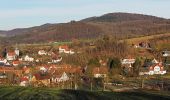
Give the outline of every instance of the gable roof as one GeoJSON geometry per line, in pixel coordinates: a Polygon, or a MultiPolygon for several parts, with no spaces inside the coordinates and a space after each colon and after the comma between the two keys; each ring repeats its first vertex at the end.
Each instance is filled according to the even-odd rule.
{"type": "Polygon", "coordinates": [[[16,55],[15,52],[8,52],[8,54],[7,52],[8,56],[15,56],[16,55]]]}
{"type": "Polygon", "coordinates": [[[159,66],[161,71],[165,70],[164,69],[164,65],[163,67],[162,63],[158,63],[156,64],[155,64],[149,67],[149,68],[150,71],[155,70],[153,69],[157,66],[159,66]]]}
{"type": "Polygon", "coordinates": [[[159,62],[154,58],[152,61],[153,64],[158,64],[159,62]]]}
{"type": "Polygon", "coordinates": [[[19,64],[21,62],[17,61],[13,61],[13,64],[19,64]]]}
{"type": "Polygon", "coordinates": [[[36,79],[37,80],[41,80],[50,79],[50,75],[48,74],[41,75],[39,72],[35,74],[34,75],[36,79]]]}
{"type": "Polygon", "coordinates": [[[62,45],[64,46],[59,46],[59,48],[67,50],[69,50],[68,46],[66,45],[62,45]]]}

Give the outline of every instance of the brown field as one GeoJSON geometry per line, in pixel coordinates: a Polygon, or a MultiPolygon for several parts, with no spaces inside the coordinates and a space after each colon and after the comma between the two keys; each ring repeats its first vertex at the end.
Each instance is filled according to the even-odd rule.
{"type": "Polygon", "coordinates": [[[170,36],[170,33],[163,33],[165,34],[153,35],[147,36],[135,38],[126,39],[126,41],[129,43],[127,44],[138,43],[144,41],[146,42],[151,39],[157,38],[163,36],[170,36]]]}

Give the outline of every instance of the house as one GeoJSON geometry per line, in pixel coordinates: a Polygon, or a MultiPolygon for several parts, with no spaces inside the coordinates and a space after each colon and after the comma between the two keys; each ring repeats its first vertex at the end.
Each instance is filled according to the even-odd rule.
{"type": "Polygon", "coordinates": [[[38,53],[40,55],[47,55],[47,52],[44,50],[39,50],[38,53]]]}
{"type": "Polygon", "coordinates": [[[63,53],[67,50],[69,50],[68,46],[59,46],[59,53],[63,53]]]}
{"type": "Polygon", "coordinates": [[[6,64],[7,62],[7,60],[0,57],[0,65],[2,66],[6,64]]]}
{"type": "Polygon", "coordinates": [[[132,43],[131,47],[138,48],[139,48],[139,45],[137,44],[132,43]]]}
{"type": "Polygon", "coordinates": [[[170,58],[170,51],[163,51],[162,54],[163,57],[168,57],[169,56],[170,58]]]}
{"type": "Polygon", "coordinates": [[[53,58],[52,60],[52,63],[57,63],[62,61],[62,57],[59,57],[56,59],[53,58]]]}
{"type": "Polygon", "coordinates": [[[139,75],[149,75],[160,74],[161,75],[166,74],[166,70],[164,70],[164,67],[161,62],[159,63],[157,63],[150,66],[144,71],[140,71],[139,75]]]}
{"type": "Polygon", "coordinates": [[[39,72],[35,74],[34,74],[31,80],[32,84],[35,86],[48,86],[50,83],[51,77],[49,73],[43,73],[39,72]]]}
{"type": "Polygon", "coordinates": [[[7,74],[3,72],[1,72],[0,75],[0,84],[4,84],[7,83],[7,74]]]}
{"type": "Polygon", "coordinates": [[[14,74],[19,77],[22,76],[22,70],[18,70],[13,67],[0,67],[0,73],[9,73],[14,74]]]}
{"type": "Polygon", "coordinates": [[[101,60],[98,62],[102,65],[100,66],[106,66],[107,64],[108,63],[102,60],[101,60]]]}
{"type": "Polygon", "coordinates": [[[70,79],[68,75],[67,76],[66,72],[55,71],[57,72],[53,73],[52,80],[52,82],[56,83],[68,81],[70,79]]]}
{"type": "Polygon", "coordinates": [[[41,61],[38,59],[35,60],[37,63],[41,61]]]}
{"type": "Polygon", "coordinates": [[[129,58],[131,59],[122,59],[121,61],[122,67],[127,68],[132,68],[132,64],[136,63],[135,62],[135,59],[129,58]]]}
{"type": "Polygon", "coordinates": [[[29,74],[31,71],[31,69],[26,66],[25,66],[21,69],[23,70],[23,74],[29,74]]]}
{"type": "Polygon", "coordinates": [[[135,59],[122,59],[121,62],[123,64],[131,64],[135,63],[135,59]]]}
{"type": "Polygon", "coordinates": [[[18,66],[20,62],[18,61],[14,61],[12,62],[13,66],[18,66]]]}
{"type": "Polygon", "coordinates": [[[68,46],[59,46],[59,53],[74,54],[75,52],[74,53],[73,49],[69,49],[68,46]]]}
{"type": "Polygon", "coordinates": [[[140,42],[139,45],[140,47],[145,48],[150,48],[150,46],[151,48],[150,43],[144,42],[140,42]]]}
{"type": "Polygon", "coordinates": [[[44,73],[46,73],[48,70],[48,68],[44,67],[43,65],[42,68],[41,66],[39,70],[44,73]]]}
{"type": "Polygon", "coordinates": [[[107,77],[108,69],[105,67],[97,67],[93,68],[93,71],[92,72],[94,77],[97,78],[103,78],[107,77]]]}
{"type": "Polygon", "coordinates": [[[20,84],[18,85],[23,86],[28,86],[29,84],[29,77],[25,76],[23,77],[21,77],[20,82],[20,84]]]}
{"type": "Polygon", "coordinates": [[[8,52],[6,56],[6,59],[10,61],[15,60],[16,60],[16,56],[15,52],[8,52]]]}
{"type": "Polygon", "coordinates": [[[159,63],[155,58],[150,62],[153,64],[158,64],[159,63]]]}
{"type": "Polygon", "coordinates": [[[24,57],[24,61],[33,62],[34,60],[34,58],[30,57],[27,55],[24,57]]]}
{"type": "Polygon", "coordinates": [[[46,54],[50,56],[56,55],[54,52],[51,51],[46,54]]]}

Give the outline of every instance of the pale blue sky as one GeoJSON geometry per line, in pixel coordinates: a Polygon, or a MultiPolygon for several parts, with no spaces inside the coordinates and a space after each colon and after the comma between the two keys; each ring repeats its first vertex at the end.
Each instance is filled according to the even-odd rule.
{"type": "Polygon", "coordinates": [[[17,28],[29,27],[34,26],[41,25],[47,23],[57,23],[68,22],[71,20],[78,20],[89,17],[95,16],[99,16],[106,13],[118,12],[122,12],[137,13],[144,14],[153,15],[166,18],[170,18],[170,0],[0,0],[0,30],[7,30],[17,28]]]}

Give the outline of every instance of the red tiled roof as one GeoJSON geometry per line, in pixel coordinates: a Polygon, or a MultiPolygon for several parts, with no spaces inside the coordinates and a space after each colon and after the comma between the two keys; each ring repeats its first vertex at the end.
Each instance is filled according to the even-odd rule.
{"type": "Polygon", "coordinates": [[[15,56],[16,55],[15,52],[8,52],[8,56],[15,56]]]}
{"type": "Polygon", "coordinates": [[[15,70],[15,68],[13,67],[0,67],[0,70],[15,70]]]}
{"type": "Polygon", "coordinates": [[[50,79],[50,75],[49,74],[45,75],[41,75],[40,73],[38,73],[34,74],[34,75],[37,80],[41,80],[50,79]]]}
{"type": "Polygon", "coordinates": [[[24,81],[28,81],[30,80],[26,77],[22,77],[20,80],[22,81],[20,82],[24,81]]]}
{"type": "Polygon", "coordinates": [[[161,71],[165,70],[164,69],[164,66],[160,63],[156,64],[155,64],[149,67],[149,70],[154,70],[154,67],[159,66],[161,71]]]}
{"type": "Polygon", "coordinates": [[[17,61],[13,61],[13,64],[19,64],[21,62],[17,61]]]}
{"type": "Polygon", "coordinates": [[[69,50],[68,46],[64,45],[63,46],[59,46],[59,48],[67,50],[69,50]]]}

